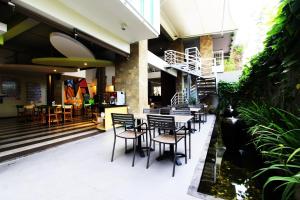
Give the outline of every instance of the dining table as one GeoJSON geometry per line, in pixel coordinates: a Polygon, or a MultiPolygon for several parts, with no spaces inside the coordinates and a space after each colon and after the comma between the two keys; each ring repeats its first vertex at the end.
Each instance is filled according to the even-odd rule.
{"type": "MultiPolygon", "coordinates": [[[[159,114],[141,113],[134,113],[134,117],[137,121],[138,125],[142,120],[146,121],[147,119],[147,115],[151,115],[168,116],[174,116],[174,120],[176,124],[179,123],[183,123],[188,125],[188,131],[191,131],[191,122],[194,117],[193,115],[167,115],[159,114]]],[[[156,158],[158,161],[166,159],[170,159],[173,160],[174,156],[176,156],[176,165],[180,165],[182,164],[178,157],[182,157],[186,156],[186,155],[182,153],[178,153],[176,154],[178,155],[174,155],[174,145],[170,144],[170,149],[169,151],[165,150],[162,155],[156,158]]],[[[142,147],[142,143],[141,138],[138,138],[138,143],[137,148],[141,154],[144,148],[146,147],[142,147]]],[[[169,133],[172,134],[172,133],[173,132],[169,133]]]]}

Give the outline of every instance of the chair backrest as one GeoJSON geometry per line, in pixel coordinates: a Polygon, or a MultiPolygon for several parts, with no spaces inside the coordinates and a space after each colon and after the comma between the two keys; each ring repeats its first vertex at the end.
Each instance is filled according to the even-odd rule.
{"type": "Polygon", "coordinates": [[[55,107],[55,112],[58,113],[62,112],[62,107],[63,106],[59,105],[55,107]]]}
{"type": "Polygon", "coordinates": [[[204,104],[200,103],[201,104],[196,104],[195,106],[196,108],[200,108],[201,109],[200,112],[204,112],[205,108],[204,110],[205,107],[204,104]]]}
{"type": "Polygon", "coordinates": [[[170,116],[152,115],[147,115],[148,126],[151,128],[158,128],[164,130],[175,130],[176,128],[175,120],[174,116],[170,116]]]}
{"type": "Polygon", "coordinates": [[[169,107],[163,107],[162,109],[161,107],[159,111],[160,113],[161,114],[169,115],[170,113],[171,108],[169,107]]]}
{"type": "Polygon", "coordinates": [[[176,110],[190,110],[190,107],[176,107],[176,110]]]}
{"type": "Polygon", "coordinates": [[[63,106],[64,112],[65,113],[72,113],[73,109],[73,105],[65,105],[63,106]]]}
{"type": "Polygon", "coordinates": [[[126,127],[130,127],[131,125],[131,127],[135,125],[134,116],[133,114],[125,114],[115,113],[111,113],[113,125],[114,128],[116,124],[117,125],[120,125],[126,127]]]}
{"type": "Polygon", "coordinates": [[[191,111],[189,110],[171,110],[171,113],[169,114],[174,115],[191,115],[191,111]]]}
{"type": "Polygon", "coordinates": [[[160,110],[158,109],[144,108],[143,111],[143,113],[158,114],[160,113],[160,110]]]}
{"type": "Polygon", "coordinates": [[[56,112],[56,107],[52,106],[48,106],[47,113],[50,114],[55,114],[56,112]]]}
{"type": "Polygon", "coordinates": [[[21,112],[24,111],[24,105],[16,105],[17,111],[17,112],[21,112]]]}

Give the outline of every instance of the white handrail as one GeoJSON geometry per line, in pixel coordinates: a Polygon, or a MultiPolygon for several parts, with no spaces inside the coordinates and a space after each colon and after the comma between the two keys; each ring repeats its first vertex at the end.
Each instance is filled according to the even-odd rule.
{"type": "Polygon", "coordinates": [[[216,76],[217,71],[215,70],[217,65],[218,66],[224,62],[223,58],[224,59],[223,51],[215,51],[214,54],[215,58],[201,58],[200,53],[197,47],[191,47],[185,49],[185,53],[180,52],[173,50],[168,50],[164,52],[164,58],[167,63],[172,67],[185,72],[188,73],[192,74],[196,76],[203,76],[201,77],[210,76],[216,76]]]}
{"type": "Polygon", "coordinates": [[[173,107],[177,105],[184,104],[188,103],[186,96],[187,95],[183,92],[176,92],[172,98],[171,99],[171,106],[173,107]]]}

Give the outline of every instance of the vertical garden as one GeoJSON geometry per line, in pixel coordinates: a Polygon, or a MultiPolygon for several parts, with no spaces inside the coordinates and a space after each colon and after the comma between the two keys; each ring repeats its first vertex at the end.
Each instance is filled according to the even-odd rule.
{"type": "Polygon", "coordinates": [[[263,167],[253,174],[254,179],[264,177],[263,191],[262,198],[267,197],[267,192],[274,191],[280,194],[281,199],[295,199],[299,198],[300,182],[300,120],[299,116],[300,110],[299,106],[300,100],[300,0],[284,0],[281,1],[277,16],[271,29],[267,34],[267,38],[264,43],[264,50],[253,57],[249,63],[244,67],[243,74],[238,83],[233,83],[219,82],[219,96],[220,100],[219,109],[222,113],[227,106],[231,105],[237,110],[239,118],[241,118],[247,127],[247,133],[251,138],[250,142],[254,144],[263,161],[263,167]]]}

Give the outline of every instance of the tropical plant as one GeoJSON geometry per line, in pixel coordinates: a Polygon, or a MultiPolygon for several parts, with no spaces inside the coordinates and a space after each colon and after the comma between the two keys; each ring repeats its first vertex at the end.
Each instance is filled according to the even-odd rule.
{"type": "Polygon", "coordinates": [[[300,118],[297,116],[281,109],[268,106],[265,104],[252,103],[252,104],[239,107],[238,110],[242,119],[251,127],[249,130],[253,137],[253,142],[264,157],[266,167],[260,170],[254,177],[257,177],[268,172],[275,174],[269,178],[264,185],[264,189],[272,183],[275,182],[282,182],[276,189],[284,187],[284,190],[282,194],[282,199],[291,199],[294,193],[296,186],[300,184],[300,150],[299,146],[300,142],[300,118]]]}
{"type": "Polygon", "coordinates": [[[267,34],[267,38],[264,43],[264,50],[253,57],[249,63],[244,68],[238,83],[234,85],[230,83],[223,83],[219,84],[219,88],[220,104],[233,103],[241,105],[238,110],[240,114],[249,127],[249,131],[252,135],[254,143],[263,156],[266,166],[258,172],[255,176],[266,175],[273,174],[267,178],[264,189],[274,183],[279,184],[278,188],[284,188],[282,195],[282,199],[292,199],[296,188],[299,188],[300,180],[300,152],[299,148],[300,144],[300,126],[299,111],[297,107],[300,100],[300,38],[300,0],[282,0],[280,4],[277,17],[275,18],[273,27],[267,34]],[[248,103],[252,101],[260,103],[248,103]]]}
{"type": "Polygon", "coordinates": [[[234,82],[230,82],[230,83],[222,81],[221,80],[218,84],[218,88],[219,102],[218,110],[222,110],[228,106],[229,105],[236,105],[237,103],[237,99],[238,95],[237,93],[239,89],[239,84],[234,82]]]}

